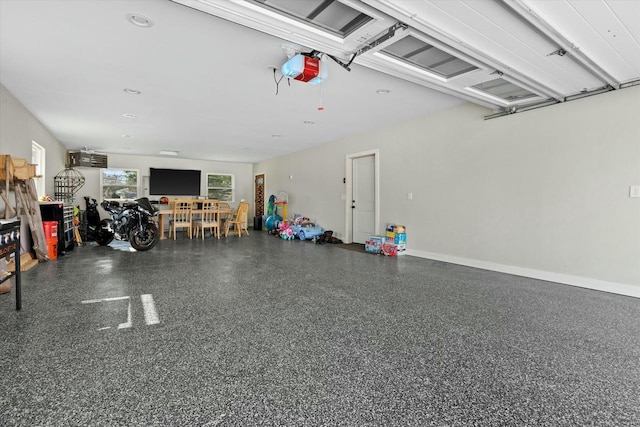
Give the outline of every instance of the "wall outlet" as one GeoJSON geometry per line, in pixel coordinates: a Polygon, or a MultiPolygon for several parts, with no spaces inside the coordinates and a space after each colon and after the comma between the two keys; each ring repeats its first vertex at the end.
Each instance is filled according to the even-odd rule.
{"type": "Polygon", "coordinates": [[[407,196],[408,198],[408,200],[412,200],[413,198],[413,193],[411,192],[409,192],[407,196]]]}
{"type": "Polygon", "coordinates": [[[640,198],[640,186],[636,185],[631,185],[630,188],[629,197],[634,198],[640,198]]]}

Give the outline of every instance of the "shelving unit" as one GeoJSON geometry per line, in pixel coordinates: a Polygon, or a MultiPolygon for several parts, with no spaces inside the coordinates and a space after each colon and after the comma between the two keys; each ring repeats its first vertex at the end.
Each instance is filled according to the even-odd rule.
{"type": "Polygon", "coordinates": [[[75,233],[73,219],[74,219],[73,210],[73,205],[67,205],[61,202],[40,202],[40,206],[41,216],[43,221],[56,221],[58,224],[58,255],[63,255],[75,247],[75,233]]]}
{"type": "Polygon", "coordinates": [[[15,267],[13,272],[7,272],[7,274],[0,279],[0,284],[8,280],[12,277],[15,277],[15,288],[16,310],[21,310],[21,277],[20,254],[20,220],[0,220],[0,256],[9,256],[12,252],[14,256],[15,267]]]}
{"type": "Polygon", "coordinates": [[[65,250],[72,250],[75,246],[75,240],[74,217],[74,206],[65,204],[63,207],[63,229],[64,238],[65,250]]]}

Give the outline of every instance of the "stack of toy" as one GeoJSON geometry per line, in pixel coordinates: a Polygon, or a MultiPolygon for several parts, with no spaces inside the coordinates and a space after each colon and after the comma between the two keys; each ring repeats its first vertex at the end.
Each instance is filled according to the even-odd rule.
{"type": "Polygon", "coordinates": [[[382,250],[385,254],[404,255],[406,251],[406,227],[401,225],[388,224],[386,230],[386,245],[387,243],[386,251],[382,250]],[[396,248],[392,248],[388,245],[394,245],[396,248]]]}

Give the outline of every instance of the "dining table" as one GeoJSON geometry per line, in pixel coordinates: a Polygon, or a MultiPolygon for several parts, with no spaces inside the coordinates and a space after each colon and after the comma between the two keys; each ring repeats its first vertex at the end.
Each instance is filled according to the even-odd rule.
{"type": "MultiPolygon", "coordinates": [[[[158,215],[158,228],[161,240],[168,238],[165,235],[165,217],[171,218],[173,214],[173,210],[172,201],[167,204],[161,206],[167,206],[159,208],[158,215]]],[[[216,218],[220,226],[216,230],[216,237],[220,238],[220,231],[221,225],[220,223],[221,215],[228,215],[233,214],[233,209],[229,208],[218,208],[215,209],[216,218]]],[[[198,219],[198,216],[202,214],[203,210],[200,208],[195,208],[191,210],[192,214],[192,219],[198,219]]],[[[208,200],[196,200],[193,204],[202,206],[202,203],[208,200]]]]}

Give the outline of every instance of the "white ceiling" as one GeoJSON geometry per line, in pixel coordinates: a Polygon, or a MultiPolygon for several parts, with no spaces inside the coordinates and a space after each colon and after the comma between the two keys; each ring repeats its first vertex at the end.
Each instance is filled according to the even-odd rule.
{"type": "Polygon", "coordinates": [[[514,0],[507,2],[487,0],[362,0],[339,0],[375,18],[355,34],[342,40],[242,0],[0,0],[0,81],[69,149],[88,149],[106,153],[158,156],[161,150],[176,150],[182,158],[246,162],[260,161],[447,108],[470,101],[497,111],[514,112],[545,101],[562,102],[579,94],[616,89],[640,80],[640,0],[514,0]],[[477,67],[474,71],[446,79],[399,64],[381,52],[408,34],[477,67]],[[314,49],[347,62],[358,52],[349,72],[324,55],[330,74],[325,82],[317,85],[282,79],[276,93],[273,67],[278,69],[287,59],[283,45],[305,53],[314,49]],[[499,77],[535,95],[523,102],[495,98],[470,87],[499,77]],[[132,13],[147,16],[154,24],[147,28],[136,27],[125,18],[132,13]],[[375,41],[391,27],[397,28],[390,39],[375,41]],[[125,87],[142,91],[138,96],[124,93],[125,87]],[[378,88],[392,91],[386,95],[376,94],[378,88]]]}

